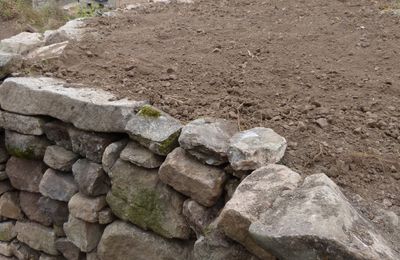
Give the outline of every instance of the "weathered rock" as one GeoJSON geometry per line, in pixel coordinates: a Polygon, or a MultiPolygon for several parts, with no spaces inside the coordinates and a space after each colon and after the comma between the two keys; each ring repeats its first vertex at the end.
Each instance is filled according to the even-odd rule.
{"type": "Polygon", "coordinates": [[[52,141],[57,145],[63,147],[68,150],[72,150],[72,145],[71,140],[68,129],[71,127],[69,124],[59,121],[53,121],[46,123],[44,126],[44,131],[47,138],[52,141]]]}
{"type": "Polygon", "coordinates": [[[74,40],[79,41],[85,33],[87,30],[85,27],[85,23],[83,18],[79,18],[67,22],[67,23],[56,30],[47,31],[44,33],[44,37],[47,45],[62,42],[68,40],[74,40]]]}
{"type": "Polygon", "coordinates": [[[42,160],[45,153],[46,148],[51,144],[47,139],[42,136],[26,135],[11,131],[7,130],[5,132],[5,143],[7,151],[11,155],[21,158],[28,159],[33,159],[42,160]]]}
{"type": "Polygon", "coordinates": [[[29,219],[33,221],[38,222],[46,226],[50,226],[52,224],[52,220],[49,216],[45,214],[39,206],[39,201],[42,196],[40,194],[21,191],[19,195],[20,205],[22,210],[29,219]]]}
{"type": "Polygon", "coordinates": [[[166,155],[176,147],[179,146],[178,139],[182,126],[180,122],[163,112],[149,105],[145,105],[137,112],[136,116],[132,117],[126,124],[125,131],[135,140],[155,153],[161,155],[166,155]]]}
{"type": "Polygon", "coordinates": [[[40,260],[63,260],[65,259],[61,256],[53,256],[42,253],[41,252],[39,259],[40,260]]]}
{"type": "Polygon", "coordinates": [[[260,215],[273,205],[274,201],[280,196],[282,192],[295,189],[301,180],[300,175],[284,166],[272,164],[261,168],[252,173],[241,182],[233,196],[226,204],[219,217],[219,221],[218,226],[227,236],[243,245],[252,253],[262,259],[274,259],[269,252],[260,247],[250,236],[248,232],[249,226],[254,222],[260,219],[260,215]]]}
{"type": "Polygon", "coordinates": [[[58,238],[56,242],[56,246],[57,250],[59,250],[66,259],[71,260],[84,260],[84,253],[80,252],[80,249],[71,242],[66,238],[58,238]]]}
{"type": "Polygon", "coordinates": [[[68,222],[64,223],[64,230],[68,239],[82,251],[85,252],[89,252],[93,250],[97,245],[100,240],[101,236],[103,232],[103,228],[100,224],[89,223],[74,217],[70,214],[68,222]]]}
{"type": "Polygon", "coordinates": [[[76,162],[79,157],[78,155],[60,146],[55,145],[53,146],[48,146],[45,153],[43,161],[49,166],[54,169],[62,171],[71,171],[72,169],[72,165],[76,162]]]}
{"type": "Polygon", "coordinates": [[[185,220],[182,214],[182,206],[184,201],[184,197],[170,188],[159,180],[157,170],[148,169],[142,168],[121,160],[118,160],[112,169],[112,189],[107,196],[107,201],[114,214],[123,220],[127,220],[135,224],[144,229],[148,229],[152,230],[158,234],[168,238],[178,238],[187,239],[190,234],[190,229],[185,220]]]}
{"type": "Polygon", "coordinates": [[[252,223],[249,230],[252,237],[259,245],[283,259],[357,259],[400,259],[400,254],[395,252],[387,241],[375,229],[372,224],[357,212],[351,205],[335,183],[322,173],[306,177],[302,186],[295,190],[286,192],[274,202],[273,206],[264,211],[258,220],[252,223]]]}
{"type": "Polygon", "coordinates": [[[226,183],[224,189],[226,193],[225,194],[225,200],[226,202],[230,200],[231,199],[233,195],[240,183],[241,182],[237,179],[231,178],[233,179],[229,179],[226,183]]]}
{"type": "Polygon", "coordinates": [[[33,61],[41,61],[53,59],[60,57],[64,52],[64,50],[67,46],[69,42],[68,41],[64,41],[64,42],[57,43],[46,46],[41,47],[32,51],[32,52],[27,55],[27,59],[33,61]]]}
{"type": "Polygon", "coordinates": [[[35,33],[23,32],[16,35],[6,39],[1,40],[0,43],[0,51],[24,55],[36,48],[43,46],[45,42],[43,38],[43,35],[39,33],[35,33]]]}
{"type": "Polygon", "coordinates": [[[216,167],[205,165],[191,157],[181,148],[176,148],[173,152],[168,155],[165,161],[160,168],[159,173],[160,179],[165,183],[173,187],[174,189],[195,200],[202,205],[209,207],[214,205],[220,196],[223,190],[223,186],[226,179],[226,174],[220,169],[216,167]]]}
{"type": "Polygon", "coordinates": [[[272,130],[268,128],[257,127],[252,129],[235,134],[231,139],[228,153],[229,162],[234,170],[253,170],[272,163],[277,163],[284,155],[287,145],[286,139],[279,135],[272,130]]]}
{"type": "Polygon", "coordinates": [[[100,259],[104,260],[108,259],[125,260],[127,256],[131,256],[136,260],[165,260],[167,259],[182,260],[190,259],[190,254],[191,248],[186,244],[171,240],[165,239],[150,232],[146,232],[133,225],[120,221],[115,221],[115,222],[107,226],[102,237],[98,247],[98,255],[100,259]]]}
{"type": "Polygon", "coordinates": [[[110,171],[112,167],[119,158],[121,152],[125,147],[127,145],[128,141],[127,139],[124,139],[113,143],[112,142],[109,146],[108,145],[104,151],[102,159],[102,165],[104,170],[109,174],[110,171]]]}
{"type": "Polygon", "coordinates": [[[95,249],[93,252],[87,253],[86,258],[86,260],[99,260],[98,255],[95,249]]]}
{"type": "Polygon", "coordinates": [[[110,181],[108,177],[104,171],[101,165],[90,161],[86,159],[80,159],[74,164],[72,168],[73,174],[75,179],[78,184],[80,192],[86,195],[91,196],[97,196],[102,195],[107,193],[109,189],[110,181]]]}
{"type": "Polygon", "coordinates": [[[13,68],[18,66],[20,59],[21,61],[21,56],[17,54],[4,52],[0,51],[0,79],[2,79],[4,78],[13,72],[13,68]]]}
{"type": "Polygon", "coordinates": [[[68,220],[69,213],[67,203],[49,198],[47,197],[40,197],[39,201],[37,202],[41,212],[51,219],[52,223],[56,225],[61,225],[68,220]]]}
{"type": "Polygon", "coordinates": [[[0,181],[0,195],[4,194],[6,192],[13,190],[13,188],[8,180],[4,181],[0,181]]]}
{"type": "MultiPolygon", "coordinates": [[[[13,252],[12,248],[11,243],[7,242],[0,242],[0,259],[3,259],[2,256],[6,256],[9,257],[13,256],[13,252]]],[[[8,259],[10,258],[4,258],[4,260],[8,259]]]]}
{"type": "Polygon", "coordinates": [[[149,168],[157,168],[163,163],[164,159],[163,157],[155,154],[146,148],[134,141],[130,141],[122,151],[120,155],[121,159],[132,163],[142,167],[149,168]]]}
{"type": "Polygon", "coordinates": [[[183,148],[196,158],[210,165],[220,165],[228,161],[227,154],[230,139],[238,130],[237,124],[233,123],[233,122],[221,119],[206,118],[202,118],[192,121],[183,127],[179,140],[180,146],[183,148]]]}
{"type": "Polygon", "coordinates": [[[18,77],[20,78],[7,78],[0,87],[0,105],[5,110],[17,113],[29,115],[47,115],[71,123],[80,129],[101,132],[124,132],[126,123],[132,116],[135,116],[134,111],[144,104],[144,102],[129,101],[126,99],[118,100],[111,94],[104,91],[85,88],[71,88],[63,81],[56,79],[40,77],[40,78],[18,77]],[[52,103],[47,101],[52,99],[52,103]]]}
{"type": "Polygon", "coordinates": [[[108,224],[114,221],[115,217],[110,208],[106,208],[102,210],[98,213],[99,224],[108,224]]]}
{"type": "Polygon", "coordinates": [[[6,242],[10,241],[16,237],[17,235],[16,231],[15,230],[15,225],[13,221],[6,221],[0,223],[0,241],[6,242]]]}
{"type": "Polygon", "coordinates": [[[55,200],[63,201],[68,202],[73,195],[78,192],[78,187],[72,175],[68,174],[64,174],[52,169],[48,169],[43,176],[39,186],[39,190],[42,195],[46,196],[55,200]]]}
{"type": "Polygon", "coordinates": [[[70,214],[76,218],[78,218],[88,222],[94,223],[99,221],[99,212],[107,205],[105,196],[93,197],[89,197],[81,193],[76,193],[71,199],[68,204],[70,214]]]}
{"type": "Polygon", "coordinates": [[[39,192],[39,185],[44,173],[46,169],[46,165],[40,161],[31,160],[23,159],[15,157],[11,157],[8,161],[6,165],[6,172],[13,187],[17,189],[32,192],[39,192]]]}
{"type": "Polygon", "coordinates": [[[17,239],[22,242],[26,244],[30,247],[34,249],[39,250],[52,255],[57,255],[59,254],[55,246],[56,236],[52,229],[36,223],[32,222],[22,222],[18,221],[15,226],[15,229],[17,233],[17,239]]]}
{"type": "Polygon", "coordinates": [[[35,250],[34,250],[25,244],[18,241],[19,240],[15,240],[11,243],[11,247],[13,254],[17,259],[22,260],[39,260],[40,253],[35,250]]]}
{"type": "Polygon", "coordinates": [[[0,127],[6,129],[14,131],[22,134],[31,135],[41,135],[44,133],[43,128],[46,121],[42,118],[38,117],[28,116],[11,113],[4,111],[0,110],[0,127]]]}
{"type": "Polygon", "coordinates": [[[63,229],[63,225],[58,225],[54,224],[53,227],[53,229],[57,237],[64,237],[66,236],[64,231],[63,229]]]}
{"type": "Polygon", "coordinates": [[[1,216],[12,219],[22,219],[23,215],[21,210],[19,204],[18,192],[5,192],[0,198],[0,216],[1,216]]]}
{"type": "Polygon", "coordinates": [[[8,177],[5,171],[0,171],[0,181],[3,181],[8,179],[8,177]]]}

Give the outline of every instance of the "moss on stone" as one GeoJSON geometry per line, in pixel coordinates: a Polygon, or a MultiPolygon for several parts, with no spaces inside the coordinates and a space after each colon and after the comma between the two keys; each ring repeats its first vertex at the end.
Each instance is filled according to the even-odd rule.
{"type": "Polygon", "coordinates": [[[166,155],[170,152],[175,148],[179,146],[178,139],[180,135],[180,131],[178,131],[176,132],[170,136],[165,140],[159,144],[158,150],[161,154],[166,155]]]}
{"type": "Polygon", "coordinates": [[[12,147],[7,145],[6,148],[6,149],[8,153],[9,154],[16,157],[24,159],[36,159],[35,153],[33,148],[32,147],[28,147],[24,149],[22,148],[16,147],[12,147]]]}
{"type": "Polygon", "coordinates": [[[161,112],[153,107],[149,105],[144,105],[139,111],[137,114],[137,115],[150,118],[157,118],[161,116],[161,112]]]}

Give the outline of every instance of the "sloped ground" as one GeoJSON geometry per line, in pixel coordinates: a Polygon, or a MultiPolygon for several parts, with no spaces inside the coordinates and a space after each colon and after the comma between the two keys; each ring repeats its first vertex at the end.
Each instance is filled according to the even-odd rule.
{"type": "Polygon", "coordinates": [[[149,8],[128,11],[116,17],[103,17],[92,20],[88,25],[96,28],[101,37],[96,39],[88,37],[83,41],[70,47],[61,60],[34,65],[26,70],[30,73],[44,73],[108,90],[122,97],[134,99],[148,99],[156,106],[186,122],[202,115],[235,119],[242,129],[258,126],[271,127],[289,140],[289,146],[283,163],[303,174],[325,172],[347,190],[353,191],[371,200],[380,202],[400,213],[400,69],[398,65],[400,48],[400,17],[386,11],[392,2],[355,0],[344,1],[294,0],[279,1],[241,0],[218,1],[204,0],[191,5],[157,5],[149,8]]]}

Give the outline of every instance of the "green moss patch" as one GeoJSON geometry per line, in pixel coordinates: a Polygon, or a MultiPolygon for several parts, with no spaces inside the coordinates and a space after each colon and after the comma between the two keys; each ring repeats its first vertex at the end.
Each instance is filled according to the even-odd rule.
{"type": "Polygon", "coordinates": [[[157,118],[161,116],[161,112],[153,107],[149,105],[146,105],[142,107],[137,114],[137,115],[150,118],[157,118]]]}

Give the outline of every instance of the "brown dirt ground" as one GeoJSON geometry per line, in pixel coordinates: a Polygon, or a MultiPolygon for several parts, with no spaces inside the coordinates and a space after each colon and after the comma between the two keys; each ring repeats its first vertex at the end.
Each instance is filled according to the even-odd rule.
{"type": "Polygon", "coordinates": [[[129,11],[115,18],[105,17],[93,19],[88,26],[97,28],[101,38],[87,37],[83,42],[71,46],[61,60],[33,66],[30,70],[108,90],[120,96],[135,99],[148,99],[156,106],[185,122],[201,116],[221,117],[235,120],[242,129],[258,126],[270,127],[288,139],[289,145],[283,163],[303,174],[324,172],[334,179],[341,187],[374,201],[381,202],[396,212],[400,212],[400,25],[400,16],[382,12],[392,3],[386,1],[352,0],[284,0],[261,1],[257,0],[201,0],[192,5],[156,5],[146,9],[129,11]]]}
{"type": "Polygon", "coordinates": [[[21,26],[17,23],[16,19],[12,20],[7,20],[7,21],[0,19],[0,40],[11,37],[12,36],[21,32],[21,26]]]}

